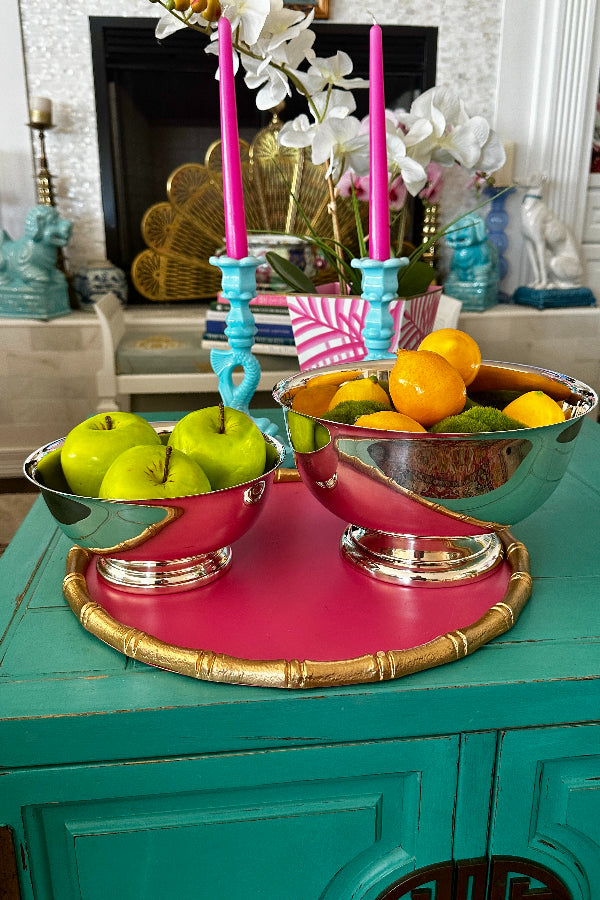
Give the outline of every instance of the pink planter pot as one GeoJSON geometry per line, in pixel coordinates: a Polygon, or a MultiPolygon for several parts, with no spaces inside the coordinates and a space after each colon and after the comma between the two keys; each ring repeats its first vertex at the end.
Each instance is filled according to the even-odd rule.
{"type": "MultiPolygon", "coordinates": [[[[362,335],[368,304],[362,297],[321,292],[330,289],[336,290],[338,284],[322,285],[317,296],[299,295],[288,295],[287,299],[301,370],[363,359],[367,354],[362,335]]],[[[424,336],[432,330],[442,291],[442,286],[431,288],[422,295],[406,298],[400,298],[390,303],[390,310],[395,326],[394,335],[390,348],[392,352],[399,348],[416,349],[424,336]]]]}

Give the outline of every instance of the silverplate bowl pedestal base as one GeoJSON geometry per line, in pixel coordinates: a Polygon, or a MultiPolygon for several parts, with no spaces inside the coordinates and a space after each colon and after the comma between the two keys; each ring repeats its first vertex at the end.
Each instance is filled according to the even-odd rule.
{"type": "Polygon", "coordinates": [[[390,583],[428,587],[438,584],[462,584],[489,574],[503,561],[504,555],[502,543],[495,533],[471,537],[452,538],[420,537],[388,533],[348,525],[343,533],[340,544],[342,554],[348,562],[365,574],[378,580],[390,583]]]}

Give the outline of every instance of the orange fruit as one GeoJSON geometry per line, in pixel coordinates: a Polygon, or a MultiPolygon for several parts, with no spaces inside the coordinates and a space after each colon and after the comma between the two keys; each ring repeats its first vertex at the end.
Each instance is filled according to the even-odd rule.
{"type": "Polygon", "coordinates": [[[541,390],[525,392],[506,406],[503,410],[504,414],[522,423],[528,427],[537,427],[565,421],[565,415],[560,405],[541,390]]]}
{"type": "Polygon", "coordinates": [[[340,403],[346,401],[374,401],[386,405],[391,408],[390,398],[385,390],[377,381],[370,378],[358,378],[344,383],[337,389],[329,404],[329,409],[332,409],[340,403]]]}
{"type": "Polygon", "coordinates": [[[297,412],[306,414],[312,416],[321,416],[328,410],[330,401],[336,393],[338,389],[337,385],[324,383],[313,386],[310,383],[296,392],[292,401],[292,409],[297,412]]]}
{"type": "Polygon", "coordinates": [[[416,421],[408,416],[398,412],[385,410],[361,416],[355,421],[355,425],[377,429],[418,432],[426,432],[426,429],[416,421]]]}
{"type": "Polygon", "coordinates": [[[466,400],[466,388],[462,376],[448,361],[438,354],[427,350],[405,350],[401,349],[390,372],[389,381],[390,394],[396,410],[414,419],[426,428],[446,417],[460,413],[464,407],[466,400]]]}
{"type": "Polygon", "coordinates": [[[347,370],[349,371],[333,372],[328,372],[313,376],[307,384],[307,386],[316,386],[322,384],[333,384],[338,386],[344,382],[357,378],[361,375],[361,370],[347,370]]]}
{"type": "Polygon", "coordinates": [[[458,370],[467,386],[475,379],[481,364],[481,351],[476,341],[468,334],[460,330],[452,328],[442,328],[434,331],[425,336],[418,347],[419,350],[428,350],[439,354],[458,370]]]}

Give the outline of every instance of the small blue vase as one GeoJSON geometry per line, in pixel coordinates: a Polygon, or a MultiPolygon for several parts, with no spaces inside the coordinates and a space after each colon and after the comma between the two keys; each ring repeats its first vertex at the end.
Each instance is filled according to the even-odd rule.
{"type": "Polygon", "coordinates": [[[73,286],[77,296],[79,304],[82,309],[90,309],[98,298],[110,292],[114,293],[119,299],[123,306],[127,305],[128,293],[127,279],[124,272],[107,260],[93,262],[79,270],[75,275],[73,281],[73,286]]]}

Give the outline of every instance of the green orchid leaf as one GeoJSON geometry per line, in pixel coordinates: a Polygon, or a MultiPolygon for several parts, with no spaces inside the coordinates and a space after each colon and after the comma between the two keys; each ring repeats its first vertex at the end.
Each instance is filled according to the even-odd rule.
{"type": "Polygon", "coordinates": [[[398,281],[398,290],[399,296],[406,297],[423,294],[432,283],[434,279],[435,275],[433,268],[428,264],[419,260],[415,260],[404,268],[399,270],[398,281]]]}
{"type": "Polygon", "coordinates": [[[314,284],[302,270],[288,260],[273,251],[268,251],[266,255],[267,262],[281,279],[285,281],[291,289],[298,291],[302,293],[315,294],[317,290],[314,284]]]}

